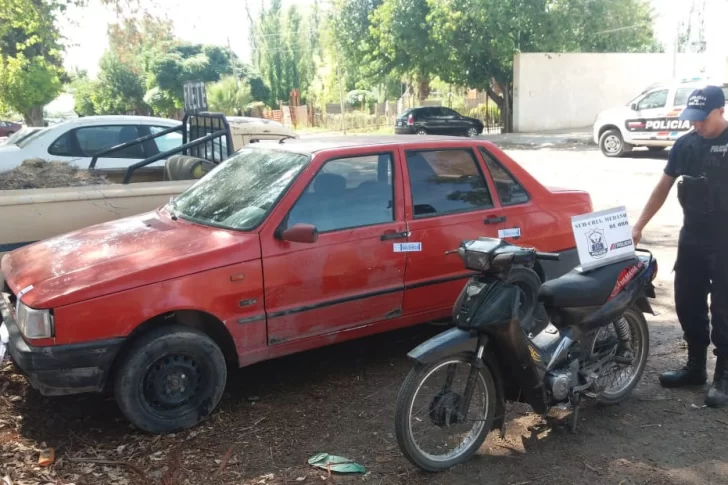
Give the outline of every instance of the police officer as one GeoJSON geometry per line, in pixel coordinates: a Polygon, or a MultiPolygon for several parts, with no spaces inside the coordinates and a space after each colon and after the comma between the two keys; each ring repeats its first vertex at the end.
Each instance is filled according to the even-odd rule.
{"type": "Polygon", "coordinates": [[[664,372],[659,379],[664,387],[701,386],[707,381],[707,351],[712,338],[717,359],[713,381],[704,403],[712,408],[728,405],[728,121],[724,118],[725,96],[721,88],[714,86],[707,86],[690,93],[686,108],[680,115],[680,120],[690,120],[694,130],[678,139],[670,151],[664,173],[654,189],[633,230],[635,245],[640,241],[643,229],[662,206],[676,179],[683,177],[678,183],[678,199],[683,209],[684,219],[679,236],[674,285],[676,311],[688,348],[687,363],[681,369],[664,372]],[[710,311],[713,326],[711,334],[707,298],[709,292],[711,296],[710,311]]]}

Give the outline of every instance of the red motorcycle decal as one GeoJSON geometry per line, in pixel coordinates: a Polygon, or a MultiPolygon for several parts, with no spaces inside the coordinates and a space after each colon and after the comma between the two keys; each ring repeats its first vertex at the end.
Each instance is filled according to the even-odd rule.
{"type": "Polygon", "coordinates": [[[642,268],[645,265],[641,261],[640,262],[627,268],[623,269],[610,295],[609,299],[613,298],[620,293],[625,286],[631,281],[642,268]]]}

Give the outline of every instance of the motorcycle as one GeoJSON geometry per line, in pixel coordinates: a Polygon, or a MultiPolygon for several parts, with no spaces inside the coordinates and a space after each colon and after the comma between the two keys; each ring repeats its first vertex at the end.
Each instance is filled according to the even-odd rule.
{"type": "Polygon", "coordinates": [[[453,309],[454,327],[435,336],[410,351],[407,355],[416,362],[399,390],[395,414],[396,437],[401,450],[408,460],[424,471],[442,471],[469,460],[478,450],[491,430],[500,430],[501,439],[505,436],[506,402],[525,402],[548,422],[551,410],[558,408],[570,411],[571,430],[575,433],[580,403],[584,396],[606,404],[620,403],[633,391],[644,371],[649,351],[649,330],[643,313],[655,314],[647,298],[655,298],[653,281],[657,274],[657,261],[649,251],[640,249],[635,257],[586,271],[579,266],[562,276],[542,284],[534,268],[538,260],[559,260],[559,254],[541,252],[492,238],[463,241],[458,249],[445,254],[458,253],[466,268],[475,273],[462,289],[453,309]],[[433,425],[439,434],[446,435],[445,445],[453,443],[454,450],[445,452],[443,443],[436,444],[432,451],[425,451],[418,438],[422,433],[413,428],[433,425]],[[538,281],[535,300],[538,308],[523,309],[529,302],[523,281],[538,281]],[[540,314],[547,315],[547,324],[536,326],[538,330],[527,334],[534,324],[520,321],[523,315],[532,320],[540,314]],[[612,373],[629,369],[625,383],[615,384],[612,373]],[[454,384],[459,365],[467,368],[463,374],[464,386],[454,384]],[[430,392],[423,405],[414,403],[420,392],[430,392]],[[512,272],[532,272],[530,278],[511,278],[512,272]],[[444,381],[430,381],[437,372],[444,374],[444,381]]]}

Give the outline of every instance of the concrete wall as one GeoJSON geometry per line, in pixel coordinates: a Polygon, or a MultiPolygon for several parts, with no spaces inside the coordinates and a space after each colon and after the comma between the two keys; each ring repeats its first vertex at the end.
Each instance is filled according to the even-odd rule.
{"type": "MultiPolygon", "coordinates": [[[[672,79],[673,54],[583,53],[527,53],[514,56],[514,131],[527,132],[576,128],[591,126],[597,114],[602,110],[626,103],[652,83],[672,79]]],[[[679,54],[677,61],[677,77],[701,75],[701,70],[721,81],[725,78],[727,67],[726,58],[697,54],[679,54]]]]}

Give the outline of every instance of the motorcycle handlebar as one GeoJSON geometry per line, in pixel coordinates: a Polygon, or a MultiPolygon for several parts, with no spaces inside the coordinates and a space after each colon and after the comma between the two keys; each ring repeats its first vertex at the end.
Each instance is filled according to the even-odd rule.
{"type": "Polygon", "coordinates": [[[537,259],[543,260],[556,261],[560,260],[560,254],[556,253],[537,252],[536,255],[537,259]]]}

